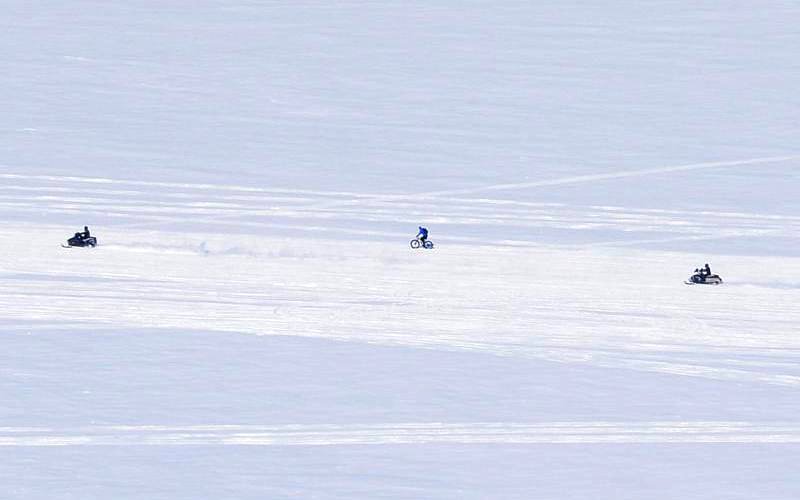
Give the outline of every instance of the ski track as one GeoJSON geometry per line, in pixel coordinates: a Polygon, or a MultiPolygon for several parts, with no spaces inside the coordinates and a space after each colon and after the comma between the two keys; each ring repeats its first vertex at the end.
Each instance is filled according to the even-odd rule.
{"type": "Polygon", "coordinates": [[[208,425],[174,426],[151,425],[103,426],[58,429],[22,427],[0,427],[0,447],[89,446],[182,446],[193,445],[280,446],[403,445],[448,444],[545,444],[738,443],[800,443],[800,423],[773,423],[723,422],[552,422],[530,423],[425,423],[326,425],[208,425]]]}

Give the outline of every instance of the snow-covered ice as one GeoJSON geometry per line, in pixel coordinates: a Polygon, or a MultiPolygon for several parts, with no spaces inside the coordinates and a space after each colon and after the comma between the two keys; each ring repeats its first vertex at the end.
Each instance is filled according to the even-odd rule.
{"type": "Polygon", "coordinates": [[[17,499],[380,498],[405,499],[795,499],[800,497],[800,259],[799,32],[800,8],[795,2],[519,2],[201,1],[44,3],[10,0],[0,18],[0,222],[0,497],[17,499]],[[720,287],[686,286],[682,281],[706,261],[726,280],[720,287]],[[99,239],[97,249],[62,249],[59,244],[87,223],[99,239]],[[436,250],[411,250],[407,244],[421,223],[429,226],[436,250]]]}

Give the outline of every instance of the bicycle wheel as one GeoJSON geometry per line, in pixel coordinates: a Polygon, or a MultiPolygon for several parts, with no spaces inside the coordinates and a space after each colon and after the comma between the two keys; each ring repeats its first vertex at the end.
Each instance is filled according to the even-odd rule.
{"type": "Polygon", "coordinates": [[[429,241],[426,241],[424,244],[424,248],[426,249],[430,249],[434,248],[434,246],[433,242],[429,241]]]}
{"type": "Polygon", "coordinates": [[[420,247],[420,241],[417,239],[413,239],[415,240],[411,240],[410,243],[411,248],[412,248],[416,249],[420,247]]]}

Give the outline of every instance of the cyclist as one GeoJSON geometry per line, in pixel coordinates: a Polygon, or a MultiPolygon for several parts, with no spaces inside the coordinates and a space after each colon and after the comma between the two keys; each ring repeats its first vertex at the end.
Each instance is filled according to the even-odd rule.
{"type": "Polygon", "coordinates": [[[419,234],[418,232],[417,237],[421,242],[423,247],[425,246],[426,241],[428,237],[428,229],[424,227],[420,226],[419,227],[419,234]]]}

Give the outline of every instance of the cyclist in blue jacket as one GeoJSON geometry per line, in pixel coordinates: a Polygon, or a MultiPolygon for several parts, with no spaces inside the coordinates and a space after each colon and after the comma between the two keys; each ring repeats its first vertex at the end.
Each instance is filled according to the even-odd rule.
{"type": "Polygon", "coordinates": [[[424,246],[426,241],[428,237],[428,229],[424,227],[420,226],[419,228],[419,232],[417,236],[420,240],[421,241],[423,246],[424,246]]]}

